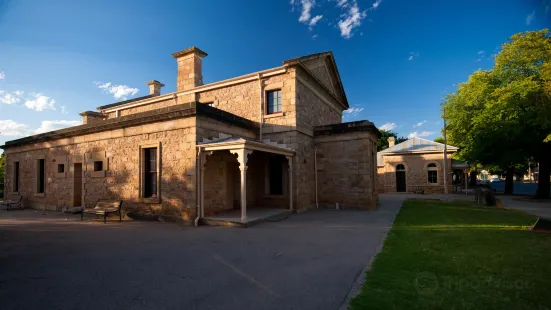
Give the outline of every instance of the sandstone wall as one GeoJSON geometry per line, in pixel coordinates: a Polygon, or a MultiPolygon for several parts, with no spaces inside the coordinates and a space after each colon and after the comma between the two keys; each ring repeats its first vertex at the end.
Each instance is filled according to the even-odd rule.
{"type": "Polygon", "coordinates": [[[313,136],[313,127],[317,126],[340,123],[342,122],[342,112],[344,108],[324,89],[308,74],[302,70],[298,70],[297,73],[296,97],[297,115],[297,129],[308,135],[313,136]]]}
{"type": "Polygon", "coordinates": [[[23,195],[26,206],[60,211],[73,205],[74,179],[74,163],[81,163],[84,171],[83,188],[84,204],[88,207],[92,207],[98,199],[122,199],[124,208],[130,216],[144,216],[148,217],[162,215],[170,219],[188,221],[195,217],[196,197],[195,193],[196,175],[195,163],[196,157],[196,122],[194,117],[109,131],[6,149],[8,167],[7,181],[8,196],[23,195]],[[161,145],[160,203],[144,203],[139,197],[139,145],[161,145]],[[44,158],[46,163],[45,175],[46,179],[44,194],[36,194],[36,162],[37,158],[44,158]],[[20,161],[20,193],[13,193],[13,163],[20,161]],[[93,160],[103,160],[103,173],[93,172],[93,160]],[[57,164],[65,162],[65,173],[61,174],[57,173],[57,164]]]}
{"type": "MultiPolygon", "coordinates": [[[[398,155],[388,155],[383,157],[384,161],[384,166],[379,169],[379,178],[384,180],[384,192],[396,192],[396,180],[395,167],[399,164],[404,164],[406,171],[406,192],[412,192],[418,190],[424,190],[425,194],[436,193],[444,193],[443,161],[443,153],[436,153],[434,154],[420,154],[398,155]],[[428,178],[427,165],[434,162],[437,166],[437,184],[428,184],[428,178]]],[[[452,178],[449,174],[448,181],[448,188],[451,193],[452,187],[452,178]]],[[[448,166],[451,170],[451,156],[448,154],[448,166]]]]}
{"type": "Polygon", "coordinates": [[[355,132],[316,137],[318,182],[318,199],[320,206],[335,208],[336,203],[345,208],[376,209],[378,197],[376,162],[376,137],[374,133],[368,132],[355,132]]]}

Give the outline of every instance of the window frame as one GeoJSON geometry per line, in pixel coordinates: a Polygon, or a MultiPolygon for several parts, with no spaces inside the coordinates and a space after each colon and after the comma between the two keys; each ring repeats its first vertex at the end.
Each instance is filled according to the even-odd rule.
{"type": "Polygon", "coordinates": [[[433,185],[438,185],[438,166],[434,163],[429,163],[427,166],[427,183],[433,185]]]}
{"type": "Polygon", "coordinates": [[[40,157],[42,158],[36,158],[35,163],[36,161],[36,167],[35,171],[36,175],[35,190],[35,196],[42,196],[42,198],[45,194],[46,184],[46,162],[45,157],[40,157]]]}
{"type": "Polygon", "coordinates": [[[143,172],[144,182],[144,190],[143,192],[144,198],[156,198],[158,193],[157,190],[158,177],[157,176],[157,167],[156,163],[158,159],[157,158],[157,148],[143,148],[144,156],[144,168],[143,172]]]}
{"type": "Polygon", "coordinates": [[[103,160],[94,160],[93,163],[93,172],[100,172],[104,171],[103,162],[103,160]],[[98,168],[99,166],[99,170],[98,168]]]}
{"type": "Polygon", "coordinates": [[[12,191],[15,193],[19,193],[20,189],[20,183],[19,185],[20,179],[20,163],[19,161],[15,161],[13,167],[13,182],[12,191]]]}
{"type": "Polygon", "coordinates": [[[282,88],[273,88],[269,89],[265,89],[265,113],[263,114],[270,115],[278,115],[283,113],[283,101],[282,88]],[[279,93],[279,98],[277,106],[279,107],[279,110],[270,112],[270,94],[272,93],[279,93]]]}
{"type": "Polygon", "coordinates": [[[162,146],[160,142],[154,143],[140,144],[139,149],[139,201],[145,203],[155,203],[157,204],[161,202],[161,188],[162,150],[162,146]],[[146,180],[145,176],[146,170],[145,160],[146,160],[145,152],[149,149],[153,149],[154,147],[156,150],[156,161],[155,166],[156,178],[156,197],[146,197],[146,191],[145,193],[146,183],[145,185],[146,180]]]}

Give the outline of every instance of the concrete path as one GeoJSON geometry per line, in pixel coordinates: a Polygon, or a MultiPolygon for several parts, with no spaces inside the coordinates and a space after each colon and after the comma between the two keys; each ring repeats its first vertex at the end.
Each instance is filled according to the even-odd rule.
{"type": "Polygon", "coordinates": [[[155,222],[79,222],[74,215],[67,217],[56,214],[43,215],[33,211],[0,211],[0,297],[3,309],[273,309],[338,309],[348,295],[353,284],[372,257],[377,253],[404,198],[381,196],[381,209],[372,212],[356,211],[316,210],[292,216],[284,221],[264,223],[247,229],[210,227],[194,228],[155,222]]]}
{"type": "Polygon", "coordinates": [[[510,196],[498,196],[504,203],[505,208],[512,209],[520,210],[534,215],[551,219],[551,201],[530,202],[531,198],[522,198],[510,196]]]}

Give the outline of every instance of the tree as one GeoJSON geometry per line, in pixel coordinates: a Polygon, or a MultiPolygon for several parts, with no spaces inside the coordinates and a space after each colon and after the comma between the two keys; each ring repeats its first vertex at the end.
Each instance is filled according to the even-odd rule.
{"type": "Polygon", "coordinates": [[[388,130],[380,129],[381,135],[377,142],[377,150],[378,152],[388,148],[388,138],[392,136],[396,139],[395,143],[397,144],[403,142],[407,140],[407,138],[403,137],[398,137],[397,133],[390,130],[388,130]]]}
{"type": "Polygon", "coordinates": [[[548,29],[539,31],[526,32],[513,35],[502,47],[501,51],[496,55],[494,67],[487,71],[480,70],[472,74],[467,82],[460,84],[455,93],[447,95],[443,108],[443,113],[447,119],[448,140],[460,149],[457,155],[461,159],[485,165],[495,165],[506,171],[506,192],[512,191],[514,171],[525,167],[529,159],[533,157],[540,163],[540,180],[536,197],[549,198],[549,179],[551,167],[551,158],[545,154],[551,154],[551,142],[546,142],[551,132],[551,70],[549,63],[551,59],[551,41],[548,29]]]}
{"type": "Polygon", "coordinates": [[[440,136],[436,138],[435,137],[434,142],[435,142],[443,144],[445,144],[445,141],[443,137],[440,136]]]}

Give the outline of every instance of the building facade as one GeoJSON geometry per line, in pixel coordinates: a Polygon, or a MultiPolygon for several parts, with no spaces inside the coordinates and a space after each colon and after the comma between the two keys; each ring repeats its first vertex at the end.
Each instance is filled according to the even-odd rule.
{"type": "MultiPolygon", "coordinates": [[[[444,193],[444,144],[419,138],[413,138],[396,145],[394,137],[389,137],[389,148],[377,153],[378,179],[379,192],[410,192],[430,194],[433,193],[444,193]]],[[[453,189],[452,154],[457,152],[457,148],[453,146],[447,145],[447,178],[446,183],[450,194],[453,189]]]]}
{"type": "Polygon", "coordinates": [[[154,218],[160,216],[170,220],[191,222],[207,215],[240,208],[242,218],[246,220],[248,208],[283,208],[295,211],[338,204],[343,207],[373,209],[377,205],[376,141],[380,133],[370,121],[342,123],[342,114],[349,106],[332,52],[328,52],[301,57],[284,61],[282,66],[208,84],[203,84],[202,59],[208,55],[195,46],[173,54],[178,68],[176,93],[161,94],[162,83],[155,80],[148,82],[150,95],[98,107],[96,111],[81,112],[82,125],[6,142],[3,148],[6,155],[5,187],[7,196],[23,196],[26,207],[59,210],[82,206],[91,207],[100,199],[120,199],[128,216],[139,218],[154,218]]]}

